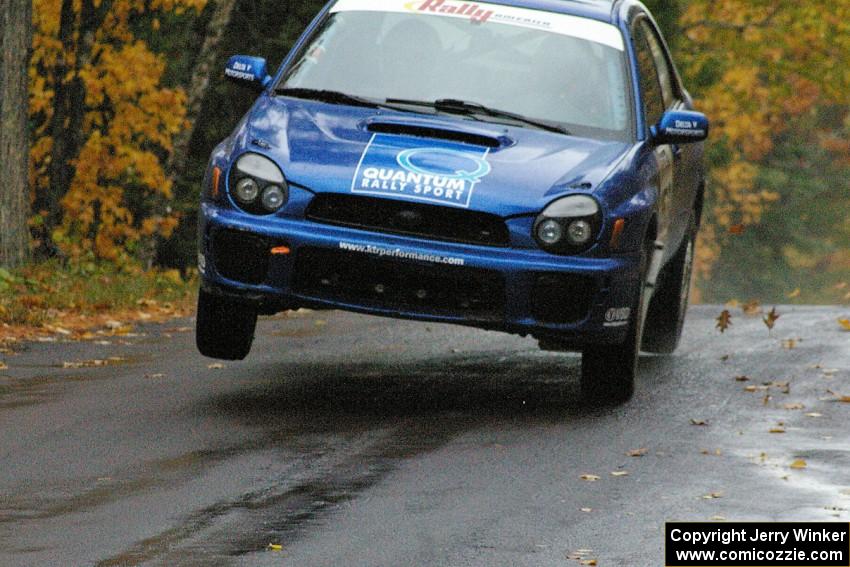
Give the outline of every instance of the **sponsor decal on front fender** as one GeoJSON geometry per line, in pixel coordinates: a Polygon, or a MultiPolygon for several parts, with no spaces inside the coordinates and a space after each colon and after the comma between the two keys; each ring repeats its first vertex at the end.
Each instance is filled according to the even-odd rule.
{"type": "Polygon", "coordinates": [[[605,327],[620,327],[628,325],[628,323],[631,317],[632,309],[627,307],[623,308],[612,308],[607,311],[605,315],[605,327]]]}
{"type": "Polygon", "coordinates": [[[476,186],[491,172],[492,166],[487,160],[489,148],[460,143],[431,141],[425,147],[422,140],[404,138],[382,134],[375,134],[364,151],[354,177],[351,189],[353,193],[376,195],[464,208],[469,208],[476,186]]]}

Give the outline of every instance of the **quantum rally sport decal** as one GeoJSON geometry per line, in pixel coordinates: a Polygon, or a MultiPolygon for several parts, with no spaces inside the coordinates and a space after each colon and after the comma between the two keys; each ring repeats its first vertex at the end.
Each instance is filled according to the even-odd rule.
{"type": "Polygon", "coordinates": [[[351,191],[355,193],[384,196],[465,208],[469,208],[476,185],[491,172],[491,165],[487,160],[489,148],[451,142],[433,141],[424,146],[422,139],[409,139],[383,134],[375,134],[365,149],[353,179],[351,191]]]}
{"type": "Polygon", "coordinates": [[[596,20],[540,10],[478,2],[451,0],[338,0],[330,12],[382,12],[403,13],[465,19],[476,25],[503,24],[555,33],[589,40],[624,52],[625,46],[622,34],[616,26],[596,20]]]}

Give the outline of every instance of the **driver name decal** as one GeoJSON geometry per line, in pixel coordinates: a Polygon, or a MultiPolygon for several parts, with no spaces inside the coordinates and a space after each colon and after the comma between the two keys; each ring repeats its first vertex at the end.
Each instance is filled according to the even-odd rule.
{"type": "Polygon", "coordinates": [[[429,142],[424,146],[422,140],[379,134],[375,134],[365,150],[354,176],[351,189],[353,193],[383,196],[464,208],[469,208],[475,188],[479,182],[491,172],[491,165],[487,160],[489,148],[450,142],[429,142]]]}

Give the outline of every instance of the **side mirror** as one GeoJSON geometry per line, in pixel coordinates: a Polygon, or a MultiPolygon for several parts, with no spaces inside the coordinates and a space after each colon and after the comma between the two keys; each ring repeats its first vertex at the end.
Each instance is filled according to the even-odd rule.
{"type": "Polygon", "coordinates": [[[658,125],[651,127],[651,133],[653,142],[659,145],[668,144],[684,144],[700,142],[707,139],[710,128],[708,118],[703,114],[695,111],[676,110],[665,112],[658,125]]]}
{"type": "Polygon", "coordinates": [[[240,84],[253,86],[256,90],[262,90],[272,81],[272,77],[267,74],[267,63],[264,58],[249,56],[237,55],[231,57],[228,62],[225,69],[225,77],[232,81],[240,84]]]}

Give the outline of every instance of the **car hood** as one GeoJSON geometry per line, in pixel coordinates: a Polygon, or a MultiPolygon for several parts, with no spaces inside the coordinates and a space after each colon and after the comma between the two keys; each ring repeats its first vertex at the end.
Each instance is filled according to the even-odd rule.
{"type": "Polygon", "coordinates": [[[264,95],[258,101],[248,118],[236,132],[234,154],[249,151],[264,153],[279,164],[290,184],[313,191],[364,195],[465,208],[507,216],[536,213],[563,193],[594,190],[607,177],[629,149],[629,144],[568,136],[536,129],[469,120],[462,117],[378,110],[264,95]]]}

